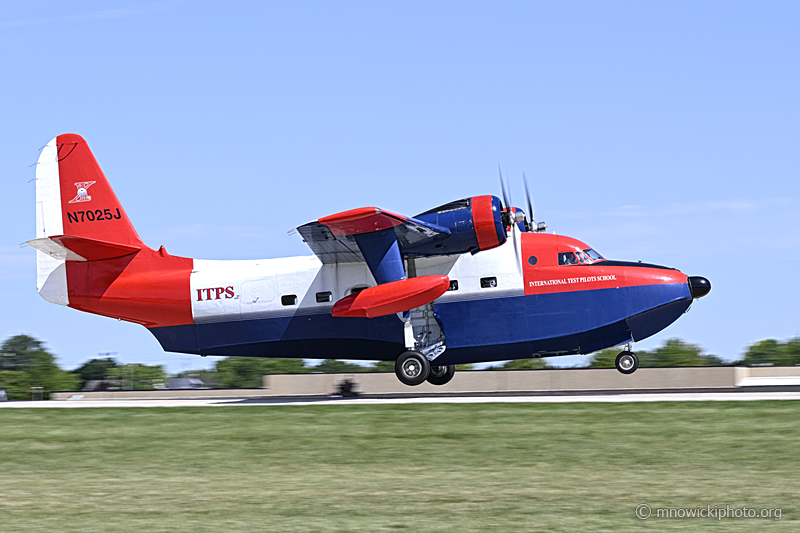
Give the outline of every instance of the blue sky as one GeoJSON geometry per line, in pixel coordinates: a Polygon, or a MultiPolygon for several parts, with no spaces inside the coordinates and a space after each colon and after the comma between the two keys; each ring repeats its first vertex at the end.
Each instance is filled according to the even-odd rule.
{"type": "Polygon", "coordinates": [[[664,264],[711,279],[713,290],[674,325],[636,347],[647,350],[678,336],[728,360],[740,356],[747,345],[764,338],[786,339],[800,334],[800,104],[800,4],[793,2],[532,2],[251,2],[169,1],[69,2],[5,2],[0,8],[0,172],[6,192],[0,232],[0,339],[24,332],[46,341],[64,368],[73,368],[100,353],[115,352],[121,361],[165,364],[173,371],[205,367],[214,361],[164,352],[145,328],[48,304],[35,293],[35,251],[18,245],[34,236],[34,164],[38,148],[60,133],[75,132],[85,136],[142,238],[153,248],[163,244],[172,254],[209,259],[245,259],[309,254],[299,237],[286,232],[311,219],[369,204],[410,215],[467,195],[498,194],[497,164],[512,177],[512,191],[522,206],[521,173],[526,172],[533,186],[538,217],[555,231],[584,240],[607,257],[664,264]]]}

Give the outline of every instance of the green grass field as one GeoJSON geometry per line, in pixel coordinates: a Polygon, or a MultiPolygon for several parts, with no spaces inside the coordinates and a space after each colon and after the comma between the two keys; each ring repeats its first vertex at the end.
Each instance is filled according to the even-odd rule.
{"type": "Polygon", "coordinates": [[[763,527],[788,531],[800,530],[800,403],[780,402],[593,404],[495,404],[280,406],[200,408],[0,409],[0,531],[116,532],[391,531],[562,531],[691,530],[752,531],[763,527]],[[782,520],[681,518],[639,520],[633,511],[640,502],[655,507],[726,507],[781,508],[782,520]]]}

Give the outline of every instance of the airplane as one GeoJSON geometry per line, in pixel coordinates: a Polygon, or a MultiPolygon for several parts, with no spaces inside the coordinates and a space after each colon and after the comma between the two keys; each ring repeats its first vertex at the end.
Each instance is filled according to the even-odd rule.
{"type": "Polygon", "coordinates": [[[614,363],[619,373],[632,374],[640,364],[630,345],[661,331],[686,312],[694,300],[707,295],[711,287],[708,278],[686,275],[676,269],[645,263],[608,260],[579,239],[545,232],[546,224],[535,222],[526,183],[530,221],[523,210],[512,206],[503,187],[504,203],[494,195],[475,196],[451,202],[410,217],[369,206],[326,216],[295,228],[314,255],[257,260],[200,260],[170,255],[162,245],[157,251],[143,244],[85,140],[77,134],[62,134],[43,147],[36,168],[36,238],[27,243],[37,249],[37,290],[45,301],[146,326],[166,351],[202,355],[395,361],[395,376],[405,385],[446,384],[453,378],[457,364],[582,354],[625,345],[614,363]]]}

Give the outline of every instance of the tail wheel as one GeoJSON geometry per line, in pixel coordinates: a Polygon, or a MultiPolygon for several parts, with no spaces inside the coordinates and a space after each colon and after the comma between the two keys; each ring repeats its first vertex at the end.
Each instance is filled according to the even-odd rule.
{"type": "Polygon", "coordinates": [[[455,365],[448,365],[446,366],[431,366],[429,375],[427,379],[428,382],[434,385],[443,385],[449,382],[453,377],[455,373],[455,365]]]}
{"type": "Polygon", "coordinates": [[[631,374],[636,371],[639,365],[639,360],[635,353],[628,351],[623,351],[616,357],[615,366],[618,371],[623,374],[631,374]]]}
{"type": "Polygon", "coordinates": [[[398,357],[395,366],[395,371],[396,375],[401,382],[407,385],[412,386],[418,385],[425,381],[429,376],[430,372],[430,364],[426,357],[415,351],[411,350],[405,352],[398,357]]]}

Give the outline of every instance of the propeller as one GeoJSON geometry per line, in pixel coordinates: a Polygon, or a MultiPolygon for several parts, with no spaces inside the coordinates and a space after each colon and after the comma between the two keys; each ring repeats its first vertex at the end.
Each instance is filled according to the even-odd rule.
{"type": "Polygon", "coordinates": [[[531,232],[546,232],[547,226],[545,222],[536,223],[535,219],[533,203],[526,174],[523,171],[523,180],[527,202],[528,211],[530,214],[530,222],[526,222],[526,231],[531,232]]]}
{"type": "Polygon", "coordinates": [[[501,215],[504,227],[509,229],[506,233],[511,232],[513,245],[515,253],[517,270],[522,276],[521,263],[521,258],[519,248],[516,237],[515,224],[525,220],[524,213],[518,212],[516,214],[511,212],[512,206],[510,192],[510,184],[507,186],[503,177],[500,165],[498,163],[499,176],[503,199],[504,207],[501,215]]]}

